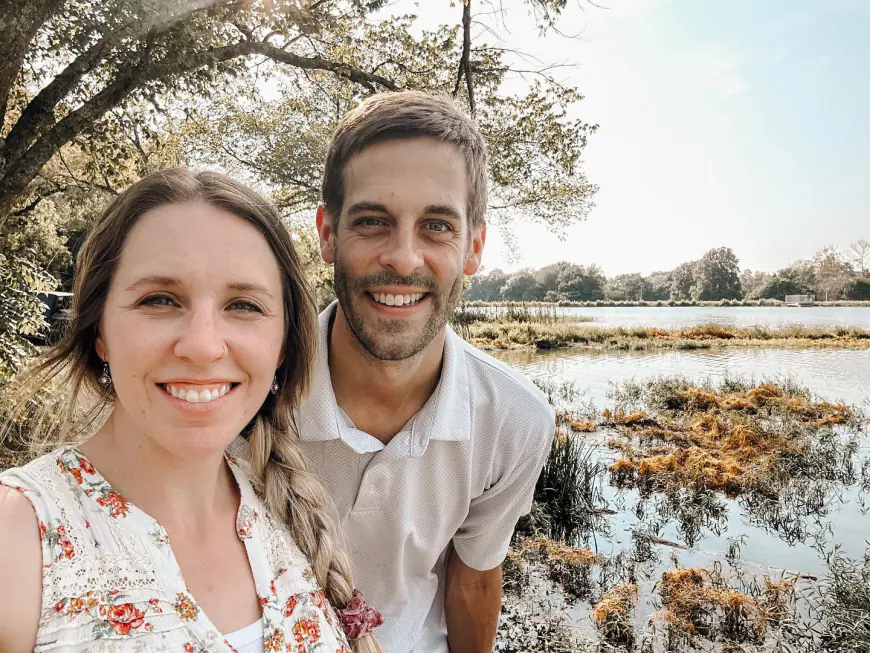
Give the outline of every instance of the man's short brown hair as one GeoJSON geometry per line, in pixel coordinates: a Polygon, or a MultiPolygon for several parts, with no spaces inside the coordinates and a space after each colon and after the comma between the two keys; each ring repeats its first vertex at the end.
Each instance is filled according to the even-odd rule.
{"type": "Polygon", "coordinates": [[[469,223],[473,227],[483,223],[487,202],[487,158],[485,142],[474,120],[467,115],[449,98],[417,91],[404,91],[378,94],[366,99],[341,119],[331,139],[326,160],[322,192],[322,200],[327,212],[335,221],[340,216],[345,198],[344,170],[349,160],[367,147],[384,141],[428,137],[454,144],[459,148],[465,160],[469,177],[469,193],[467,208],[469,223]]]}

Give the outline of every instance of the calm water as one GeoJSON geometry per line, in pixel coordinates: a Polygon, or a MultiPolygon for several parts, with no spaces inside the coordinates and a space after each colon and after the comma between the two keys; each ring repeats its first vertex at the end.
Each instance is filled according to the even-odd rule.
{"type": "MultiPolygon", "coordinates": [[[[847,556],[862,557],[870,540],[870,500],[857,484],[825,493],[823,514],[801,514],[804,497],[798,492],[791,498],[759,509],[740,499],[730,500],[717,494],[710,508],[689,507],[693,502],[679,500],[668,509],[663,495],[641,498],[636,491],[620,491],[603,479],[605,501],[617,513],[608,519],[609,532],[596,537],[592,546],[611,557],[636,545],[632,532],[641,529],[671,541],[690,544],[690,551],[658,546],[646,569],[648,577],[638,577],[641,593],[636,626],[642,630],[646,618],[656,609],[654,584],[664,570],[673,566],[670,555],[676,553],[681,566],[710,566],[718,561],[725,567],[730,538],[744,537],[738,567],[752,575],[798,573],[822,577],[827,569],[823,554],[838,545],[847,556]]],[[[870,350],[831,350],[733,349],[717,351],[663,352],[500,352],[497,356],[533,378],[573,382],[599,410],[608,405],[607,392],[611,384],[633,378],[640,380],[663,375],[681,375],[694,380],[710,379],[714,381],[739,375],[761,379],[790,376],[825,399],[840,400],[870,409],[870,350]]],[[[586,436],[597,449],[597,456],[609,463],[614,457],[604,444],[609,434],[599,432],[586,436]]],[[[588,606],[579,605],[569,609],[576,627],[588,628],[588,606]]],[[[864,442],[857,456],[858,464],[870,456],[870,442],[864,442]]],[[[623,309],[627,312],[648,310],[657,317],[667,315],[670,309],[623,309]]],[[[752,314],[754,309],[747,309],[735,312],[740,316],[752,314]]],[[[791,314],[785,309],[771,309],[777,314],[791,314]]],[[[611,313],[620,309],[600,309],[611,313]]]]}
{"type": "Polygon", "coordinates": [[[709,323],[716,323],[740,327],[757,326],[776,326],[800,324],[814,326],[842,326],[870,328],[870,307],[805,307],[801,308],[781,307],[605,307],[587,308],[568,307],[559,309],[560,314],[570,316],[586,316],[594,318],[593,325],[602,327],[631,326],[644,326],[666,328],[674,328],[709,323]]]}

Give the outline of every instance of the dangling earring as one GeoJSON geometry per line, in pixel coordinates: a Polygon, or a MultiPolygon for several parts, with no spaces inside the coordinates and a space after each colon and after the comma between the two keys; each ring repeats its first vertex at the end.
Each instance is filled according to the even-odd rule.
{"type": "Polygon", "coordinates": [[[279,385],[277,379],[277,375],[276,375],[273,381],[270,392],[274,395],[277,394],[278,390],[279,390],[279,385]]]}
{"type": "Polygon", "coordinates": [[[104,361],[104,368],[99,380],[100,383],[104,388],[109,389],[112,383],[112,379],[110,369],[108,363],[104,361]]]}

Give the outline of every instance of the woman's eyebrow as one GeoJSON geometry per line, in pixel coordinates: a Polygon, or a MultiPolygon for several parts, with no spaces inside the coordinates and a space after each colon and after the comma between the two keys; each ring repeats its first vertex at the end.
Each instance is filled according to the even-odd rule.
{"type": "MultiPolygon", "coordinates": [[[[127,287],[127,291],[132,291],[143,286],[178,286],[182,284],[177,278],[159,275],[149,275],[138,279],[127,287]]],[[[264,286],[255,283],[238,281],[227,283],[227,289],[236,292],[247,292],[258,293],[273,298],[272,293],[264,286]]]]}
{"type": "Polygon", "coordinates": [[[247,282],[232,282],[227,284],[227,288],[236,292],[246,292],[259,293],[267,296],[273,298],[272,293],[265,287],[258,284],[247,282]]]}
{"type": "Polygon", "coordinates": [[[181,284],[178,279],[171,277],[156,275],[149,275],[138,279],[129,285],[126,289],[128,291],[132,291],[142,286],[176,286],[181,284]]]}

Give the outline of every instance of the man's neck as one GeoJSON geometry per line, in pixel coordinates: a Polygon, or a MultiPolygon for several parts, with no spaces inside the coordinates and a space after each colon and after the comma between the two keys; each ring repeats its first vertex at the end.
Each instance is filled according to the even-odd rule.
{"type": "Polygon", "coordinates": [[[412,358],[400,361],[382,361],[375,358],[364,348],[349,327],[340,305],[336,306],[329,337],[328,358],[332,386],[339,406],[349,415],[356,428],[372,435],[387,444],[426,403],[438,385],[441,371],[446,329],[442,329],[423,351],[412,358]]]}

